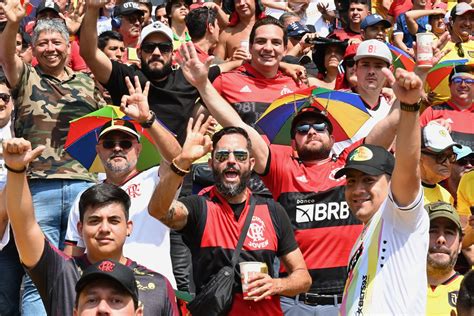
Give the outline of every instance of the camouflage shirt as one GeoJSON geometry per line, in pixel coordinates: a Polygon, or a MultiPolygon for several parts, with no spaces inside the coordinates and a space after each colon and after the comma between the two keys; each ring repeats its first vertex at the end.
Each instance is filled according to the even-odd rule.
{"type": "Polygon", "coordinates": [[[41,156],[30,163],[28,174],[29,178],[42,179],[68,179],[94,181],[94,177],[77,161],[72,158],[64,149],[70,121],[80,117],[98,109],[105,104],[94,84],[93,80],[85,74],[73,71],[69,68],[65,68],[68,78],[62,81],[56,78],[43,73],[40,68],[24,64],[24,69],[19,82],[12,92],[15,99],[15,113],[14,130],[16,137],[22,137],[30,141],[33,148],[42,145],[47,146],[41,156]]]}

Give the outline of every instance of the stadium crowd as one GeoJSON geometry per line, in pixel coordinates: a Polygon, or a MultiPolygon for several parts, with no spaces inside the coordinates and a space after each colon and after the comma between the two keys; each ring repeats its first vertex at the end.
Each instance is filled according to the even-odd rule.
{"type": "Polygon", "coordinates": [[[474,6],[469,0],[66,0],[4,0],[0,2],[0,228],[0,315],[331,315],[474,315],[474,6]]]}

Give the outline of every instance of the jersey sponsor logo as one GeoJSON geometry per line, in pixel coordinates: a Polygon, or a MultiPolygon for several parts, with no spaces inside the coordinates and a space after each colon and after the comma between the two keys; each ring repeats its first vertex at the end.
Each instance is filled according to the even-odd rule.
{"type": "Polygon", "coordinates": [[[457,303],[458,293],[458,291],[451,291],[453,292],[448,292],[448,302],[451,307],[455,308],[457,303]]]}
{"type": "Polygon", "coordinates": [[[263,220],[259,217],[258,216],[254,216],[253,215],[252,220],[247,233],[247,237],[251,239],[248,243],[248,246],[258,249],[262,249],[268,246],[269,242],[265,235],[265,224],[263,220]]]}
{"type": "Polygon", "coordinates": [[[362,284],[361,284],[359,300],[357,309],[355,314],[358,315],[363,315],[363,308],[364,304],[365,294],[367,287],[369,279],[367,275],[363,275],[362,278],[362,284]]]}
{"type": "Polygon", "coordinates": [[[110,261],[103,261],[98,267],[98,269],[104,272],[113,272],[113,271],[115,267],[115,263],[114,263],[110,261]]]}
{"type": "Polygon", "coordinates": [[[140,183],[136,183],[129,185],[126,189],[126,190],[131,199],[135,198],[141,196],[141,191],[140,193],[141,187],[140,183]]]}
{"type": "Polygon", "coordinates": [[[281,96],[282,95],[288,94],[294,92],[286,86],[280,91],[281,96]]]}
{"type": "Polygon", "coordinates": [[[244,88],[243,86],[239,92],[251,93],[252,91],[248,85],[245,85],[244,88]]]}
{"type": "Polygon", "coordinates": [[[346,219],[349,217],[350,213],[348,205],[344,200],[340,202],[317,203],[309,204],[305,204],[297,205],[296,210],[296,222],[299,223],[314,222],[312,221],[339,220],[346,219]]]}

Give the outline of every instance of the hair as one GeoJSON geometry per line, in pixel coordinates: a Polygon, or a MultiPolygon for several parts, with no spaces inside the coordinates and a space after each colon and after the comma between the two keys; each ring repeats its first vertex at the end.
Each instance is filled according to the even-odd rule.
{"type": "Polygon", "coordinates": [[[255,37],[256,30],[260,27],[266,25],[274,25],[280,28],[283,32],[283,42],[285,47],[287,46],[288,42],[288,36],[287,31],[279,20],[273,17],[269,16],[268,16],[261,19],[257,20],[252,28],[249,38],[250,45],[251,44],[253,44],[255,37]]]}
{"type": "Polygon", "coordinates": [[[192,40],[199,40],[205,37],[207,29],[208,24],[214,25],[217,18],[217,14],[215,10],[205,7],[201,7],[190,11],[186,17],[185,16],[185,21],[188,32],[192,40]]]}
{"type": "Polygon", "coordinates": [[[172,23],[171,14],[171,10],[173,5],[178,4],[184,3],[185,5],[189,6],[189,4],[184,0],[170,0],[166,2],[165,10],[166,8],[166,14],[168,18],[168,21],[170,28],[172,23]]]}
{"type": "Polygon", "coordinates": [[[473,308],[474,310],[474,270],[470,270],[469,272],[464,275],[464,278],[461,283],[459,289],[456,308],[459,316],[467,315],[471,315],[470,313],[473,308]]]}
{"type": "Polygon", "coordinates": [[[349,6],[354,3],[355,4],[360,4],[365,5],[368,9],[369,7],[369,1],[367,0],[350,0],[349,2],[349,6]]]}
{"type": "Polygon", "coordinates": [[[60,19],[41,19],[36,21],[36,24],[32,36],[32,42],[34,46],[39,36],[42,32],[55,32],[60,33],[64,40],[69,44],[69,33],[65,24],[64,20],[60,19]]]}
{"type": "Polygon", "coordinates": [[[165,12],[166,10],[166,3],[163,3],[155,7],[155,9],[153,13],[153,16],[156,16],[156,12],[160,9],[165,8],[165,12]]]}
{"type": "Polygon", "coordinates": [[[121,34],[115,31],[105,31],[101,33],[98,38],[98,48],[101,50],[103,50],[107,45],[110,39],[111,40],[115,40],[123,42],[123,38],[121,34]]]}
{"type": "Polygon", "coordinates": [[[247,143],[247,149],[250,153],[252,149],[252,147],[251,140],[248,134],[243,128],[239,127],[229,126],[231,127],[226,127],[217,132],[212,136],[213,150],[212,154],[213,154],[218,142],[220,141],[223,136],[228,135],[237,134],[241,135],[246,139],[247,143]]]}
{"type": "Polygon", "coordinates": [[[457,73],[473,73],[474,68],[470,66],[462,64],[463,65],[458,65],[454,67],[453,68],[450,73],[448,79],[449,83],[451,83],[452,79],[453,76],[457,73]]]}
{"type": "Polygon", "coordinates": [[[285,24],[286,20],[292,17],[296,17],[300,18],[299,17],[296,13],[292,12],[286,12],[282,14],[279,18],[279,22],[283,25],[285,24]]]}
{"type": "Polygon", "coordinates": [[[117,186],[112,184],[106,183],[103,183],[92,186],[82,193],[79,202],[79,208],[80,222],[83,222],[84,218],[84,215],[88,208],[93,207],[99,207],[106,206],[113,203],[118,203],[122,205],[127,222],[129,218],[129,210],[131,203],[130,197],[124,190],[117,186]]]}

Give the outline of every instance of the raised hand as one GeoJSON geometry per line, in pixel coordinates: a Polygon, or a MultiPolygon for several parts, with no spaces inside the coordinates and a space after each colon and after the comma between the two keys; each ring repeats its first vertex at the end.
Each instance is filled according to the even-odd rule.
{"type": "Polygon", "coordinates": [[[395,73],[395,77],[392,73],[388,68],[384,68],[382,71],[387,78],[389,83],[392,87],[394,93],[398,100],[402,103],[409,104],[413,104],[417,103],[420,99],[422,95],[422,90],[423,82],[415,73],[406,71],[405,69],[398,68],[395,73]]]}
{"type": "Polygon", "coordinates": [[[77,4],[75,6],[71,3],[70,7],[67,13],[68,14],[59,13],[60,17],[65,21],[67,28],[70,34],[76,34],[78,31],[81,25],[85,12],[85,0],[77,0],[77,4]]]}
{"type": "Polygon", "coordinates": [[[15,23],[19,23],[25,15],[26,13],[26,8],[29,3],[29,0],[25,0],[23,4],[22,4],[20,0],[6,0],[5,2],[1,2],[0,5],[0,9],[1,7],[4,11],[4,15],[5,14],[8,21],[8,22],[15,23]]]}
{"type": "Polygon", "coordinates": [[[12,138],[14,139],[4,140],[2,145],[3,149],[3,155],[5,164],[10,168],[16,170],[22,170],[26,168],[30,162],[37,158],[41,154],[45,148],[45,146],[39,146],[33,150],[30,142],[22,138],[12,138]]]}
{"type": "Polygon", "coordinates": [[[129,77],[126,77],[125,80],[129,93],[129,95],[122,96],[121,103],[120,107],[121,111],[131,118],[139,122],[146,122],[149,118],[151,114],[149,109],[148,96],[150,84],[151,83],[147,82],[143,91],[142,90],[140,82],[138,76],[134,76],[134,86],[129,77]]]}
{"type": "Polygon", "coordinates": [[[180,50],[181,60],[179,60],[180,66],[187,81],[197,88],[202,85],[206,83],[208,79],[208,71],[212,61],[213,57],[208,58],[205,63],[202,63],[197,56],[196,51],[192,42],[188,42],[180,45],[180,50]]]}
{"type": "Polygon", "coordinates": [[[187,136],[180,155],[179,156],[181,161],[185,161],[190,164],[196,160],[202,157],[212,150],[212,145],[211,140],[208,132],[212,123],[213,125],[213,119],[210,115],[203,124],[204,115],[200,114],[195,123],[193,127],[194,120],[190,117],[187,128],[187,136]]]}

